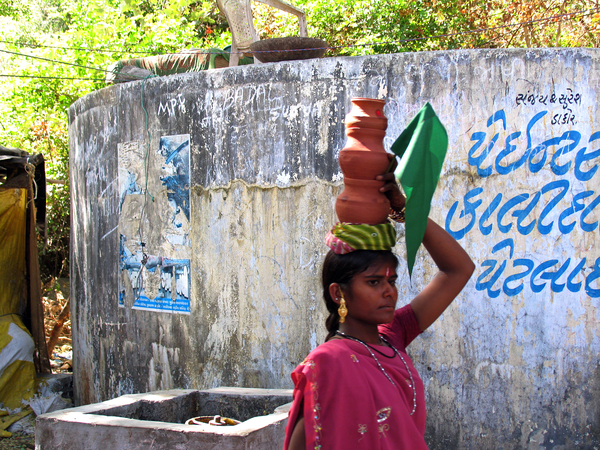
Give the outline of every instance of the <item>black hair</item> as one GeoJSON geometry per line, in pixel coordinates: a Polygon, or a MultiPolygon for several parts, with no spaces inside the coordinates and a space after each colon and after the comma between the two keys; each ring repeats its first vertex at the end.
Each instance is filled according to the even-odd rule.
{"type": "Polygon", "coordinates": [[[329,315],[326,320],[326,327],[329,333],[326,338],[326,341],[332,338],[339,327],[339,318],[338,309],[339,305],[333,301],[329,291],[329,286],[333,283],[337,283],[343,288],[347,290],[354,276],[363,272],[373,265],[385,262],[392,262],[397,269],[398,263],[398,258],[390,251],[382,251],[358,250],[353,252],[342,255],[338,255],[332,251],[328,252],[324,260],[322,268],[322,277],[323,295],[329,315]]]}

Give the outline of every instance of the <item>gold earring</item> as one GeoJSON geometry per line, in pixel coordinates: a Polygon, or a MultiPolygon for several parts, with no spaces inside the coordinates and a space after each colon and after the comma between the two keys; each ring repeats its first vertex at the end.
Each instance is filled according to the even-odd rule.
{"type": "Polygon", "coordinates": [[[345,318],[348,312],[346,305],[345,299],[344,299],[343,295],[341,295],[340,304],[338,309],[338,313],[340,318],[338,323],[343,323],[345,322],[345,318]]]}

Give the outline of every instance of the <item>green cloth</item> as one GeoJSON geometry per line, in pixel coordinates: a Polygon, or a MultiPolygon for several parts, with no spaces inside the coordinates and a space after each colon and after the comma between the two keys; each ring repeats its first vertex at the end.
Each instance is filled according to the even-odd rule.
{"type": "Polygon", "coordinates": [[[354,224],[338,222],[328,234],[326,238],[326,243],[336,254],[343,254],[358,250],[391,250],[396,242],[396,234],[394,226],[389,222],[381,224],[372,225],[366,224],[354,224]]]}
{"type": "Polygon", "coordinates": [[[432,198],[438,182],[448,145],[448,138],[445,128],[439,120],[430,104],[426,103],[394,143],[391,148],[394,154],[401,158],[395,174],[406,195],[405,218],[405,237],[409,275],[411,275],[418,249],[422,242],[425,232],[432,198]]]}

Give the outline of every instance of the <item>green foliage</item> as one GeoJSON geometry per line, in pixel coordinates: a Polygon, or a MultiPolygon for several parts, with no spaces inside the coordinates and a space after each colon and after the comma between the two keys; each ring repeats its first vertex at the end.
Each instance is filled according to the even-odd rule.
{"type": "Polygon", "coordinates": [[[28,135],[31,145],[30,151],[43,154],[45,158],[46,176],[49,181],[46,206],[47,220],[47,243],[40,238],[38,244],[40,259],[40,271],[44,284],[51,278],[68,277],[69,273],[70,210],[70,193],[68,175],[68,148],[67,131],[64,120],[56,117],[48,117],[47,120],[40,120],[33,124],[28,135]]]}
{"type": "MultiPolygon", "coordinates": [[[[340,47],[328,55],[352,55],[468,48],[541,47],[570,46],[594,47],[599,46],[600,14],[590,14],[539,21],[554,16],[577,11],[588,11],[599,6],[590,0],[575,0],[568,3],[551,0],[458,0],[454,1],[422,0],[295,0],[294,4],[307,12],[310,35],[324,39],[333,47],[340,47]],[[526,25],[518,25],[526,21],[538,21],[526,25]]],[[[272,8],[257,3],[254,7],[257,28],[262,39],[297,34],[297,20],[272,8]]]]}
{"type": "Polygon", "coordinates": [[[4,16],[16,19],[20,16],[23,17],[29,17],[30,13],[28,5],[21,0],[0,0],[0,16],[4,16]]]}
{"type": "MultiPolygon", "coordinates": [[[[66,185],[56,184],[49,189],[48,206],[49,245],[41,257],[48,276],[65,276],[68,269],[69,208],[67,110],[74,101],[91,91],[103,88],[107,66],[119,60],[172,52],[188,48],[223,48],[232,42],[225,17],[220,13],[214,0],[4,0],[0,1],[0,73],[50,78],[0,78],[0,143],[46,156],[48,178],[68,181],[66,185]]],[[[290,0],[307,12],[309,35],[323,39],[335,48],[327,56],[353,55],[466,48],[580,46],[597,47],[600,43],[600,12],[536,22],[552,16],[598,7],[592,0],[574,0],[566,2],[554,0],[290,0]],[[525,21],[534,22],[517,26],[507,26],[525,21]]],[[[258,2],[252,2],[256,28],[262,38],[298,35],[298,18],[258,2]]]]}
{"type": "Polygon", "coordinates": [[[38,244],[40,259],[40,274],[44,283],[52,278],[69,277],[69,271],[70,213],[70,195],[69,185],[64,186],[52,186],[47,198],[47,233],[48,239],[46,244],[40,239],[38,244]]]}

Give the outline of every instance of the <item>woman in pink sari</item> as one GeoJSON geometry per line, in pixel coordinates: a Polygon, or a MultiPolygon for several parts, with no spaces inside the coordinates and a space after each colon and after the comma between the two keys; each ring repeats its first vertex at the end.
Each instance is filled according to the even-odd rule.
{"type": "MultiPolygon", "coordinates": [[[[406,352],[406,346],[438,318],[465,286],[475,268],[472,261],[459,244],[441,227],[429,219],[423,243],[439,270],[426,287],[407,305],[397,310],[397,257],[390,251],[396,238],[392,227],[363,225],[332,230],[326,241],[332,249],[325,258],[322,275],[325,303],[330,314],[325,324],[329,332],[325,343],[316,348],[292,373],[295,389],[283,450],[356,450],[399,449],[416,450],[427,449],[424,438],[426,413],[423,383],[406,352]],[[384,236],[373,240],[368,236],[384,236]]],[[[382,189],[390,197],[393,213],[401,222],[404,200],[391,174],[378,177],[389,182],[382,189]]]]}

